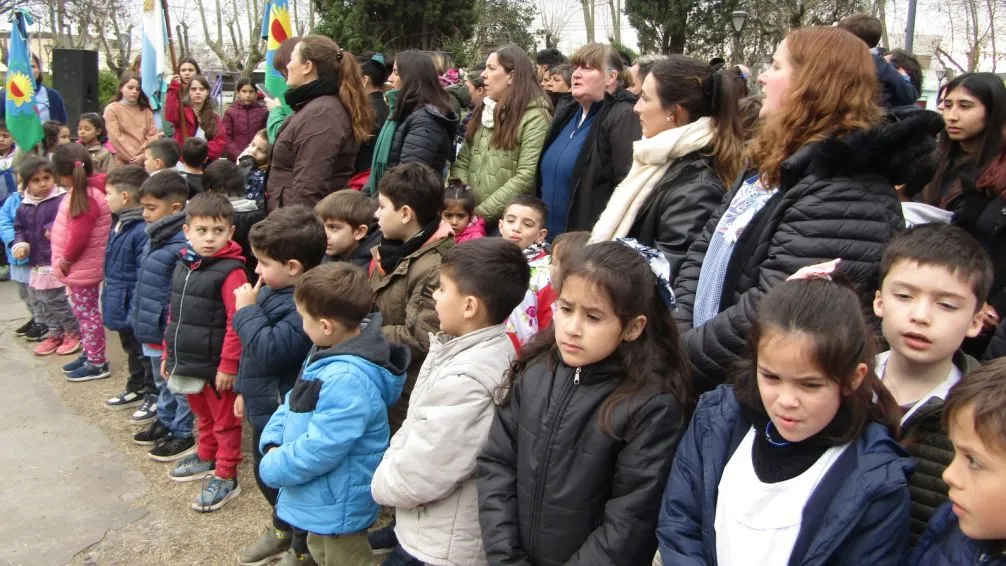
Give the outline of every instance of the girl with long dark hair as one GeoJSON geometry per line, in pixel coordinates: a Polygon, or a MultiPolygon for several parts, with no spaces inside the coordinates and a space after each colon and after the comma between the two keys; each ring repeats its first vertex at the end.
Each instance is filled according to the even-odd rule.
{"type": "Polygon", "coordinates": [[[143,166],[144,158],[144,150],[148,142],[158,139],[161,135],[156,126],[150,103],[141,86],[141,79],[138,73],[127,71],[121,77],[115,97],[106,107],[103,116],[108,139],[115,151],[115,155],[118,165],[134,165],[143,166]]]}

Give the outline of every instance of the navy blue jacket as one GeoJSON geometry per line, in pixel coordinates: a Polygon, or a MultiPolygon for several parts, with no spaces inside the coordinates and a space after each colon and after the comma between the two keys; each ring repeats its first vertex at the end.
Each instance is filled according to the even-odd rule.
{"type": "MultiPolygon", "coordinates": [[[[910,499],[906,478],[915,463],[889,435],[883,426],[874,423],[840,455],[819,484],[803,510],[803,522],[789,562],[789,566],[858,565],[899,565],[908,548],[910,499]]],[[[716,537],[714,523],[719,482],[728,460],[752,425],[744,416],[731,386],[725,385],[703,395],[688,430],[679,445],[663,497],[657,532],[660,553],[664,564],[679,566],[716,565],[716,537]]]]}
{"type": "Polygon", "coordinates": [[[147,233],[149,240],[144,252],[137,277],[136,290],[129,315],[137,341],[146,344],[155,344],[160,345],[163,341],[166,328],[171,295],[171,285],[174,268],[179,259],[179,252],[186,242],[182,229],[186,214],[182,212],[161,219],[148,226],[147,233]]]}
{"type": "Polygon", "coordinates": [[[978,565],[989,566],[1006,566],[1006,556],[993,553],[986,543],[968,538],[960,529],[957,516],[953,512],[949,502],[936,511],[929,523],[929,527],[912,554],[908,562],[909,566],[957,565],[964,566],[978,565]]]}
{"type": "Polygon", "coordinates": [[[310,338],[303,331],[301,317],[298,313],[294,302],[294,287],[275,290],[265,287],[260,292],[256,304],[239,309],[232,318],[232,325],[242,343],[242,353],[235,390],[243,396],[245,404],[245,413],[249,422],[258,430],[264,429],[270,418],[294,384],[312,345],[310,338]]]}
{"type": "Polygon", "coordinates": [[[147,224],[143,221],[141,207],[120,211],[110,234],[106,251],[104,288],[101,298],[102,315],[105,326],[112,331],[132,330],[132,325],[128,315],[133,301],[140,264],[148,241],[146,233],[147,224]]]}

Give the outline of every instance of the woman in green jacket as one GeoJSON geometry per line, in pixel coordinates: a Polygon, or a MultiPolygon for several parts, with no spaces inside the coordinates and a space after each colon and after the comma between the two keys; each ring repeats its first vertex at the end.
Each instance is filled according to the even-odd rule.
{"type": "Polygon", "coordinates": [[[451,175],[472,187],[477,203],[476,213],[486,219],[487,225],[495,227],[509,202],[518,195],[532,193],[534,186],[538,161],[551,118],[551,104],[537,81],[533,62],[519,47],[508,45],[489,55],[482,76],[485,82],[485,97],[475,108],[461,150],[453,167],[451,175]]]}

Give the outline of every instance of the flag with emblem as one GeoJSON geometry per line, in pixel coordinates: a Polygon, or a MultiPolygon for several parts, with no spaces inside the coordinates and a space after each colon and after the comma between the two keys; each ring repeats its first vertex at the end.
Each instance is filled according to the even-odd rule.
{"type": "Polygon", "coordinates": [[[262,38],[267,41],[267,48],[265,74],[265,88],[271,96],[281,98],[286,90],[286,82],[282,75],[273,66],[276,52],[283,41],[295,35],[290,19],[287,0],[270,0],[266,5],[262,28],[262,38]]]}
{"type": "Polygon", "coordinates": [[[165,59],[166,33],[164,16],[161,0],[144,0],[142,18],[141,63],[141,88],[150,100],[159,100],[163,77],[167,67],[165,59]]]}
{"type": "Polygon", "coordinates": [[[25,9],[16,9],[11,13],[10,20],[12,24],[9,43],[9,51],[7,63],[5,119],[7,127],[18,146],[27,150],[41,142],[44,136],[40,118],[35,107],[36,86],[33,75],[28,44],[28,26],[33,23],[30,15],[25,9]]]}

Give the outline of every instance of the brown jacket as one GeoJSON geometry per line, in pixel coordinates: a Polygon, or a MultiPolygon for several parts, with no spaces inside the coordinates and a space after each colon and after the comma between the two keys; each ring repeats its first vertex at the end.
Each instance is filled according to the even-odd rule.
{"type": "Polygon", "coordinates": [[[432,292],[439,286],[439,275],[443,254],[455,245],[449,226],[443,222],[437,232],[418,250],[402,259],[393,272],[386,273],[381,269],[378,247],[372,249],[373,258],[370,270],[370,283],[375,295],[375,308],[383,317],[383,332],[388,341],[410,347],[411,359],[407,374],[407,379],[399,402],[388,411],[393,435],[405,420],[411,392],[430,345],[430,334],[439,332],[439,321],[432,292]]]}
{"type": "Polygon", "coordinates": [[[319,95],[288,117],[279,134],[273,148],[267,186],[268,210],[299,204],[311,207],[332,192],[346,187],[353,172],[359,146],[353,134],[351,119],[337,95],[319,95]]]}

